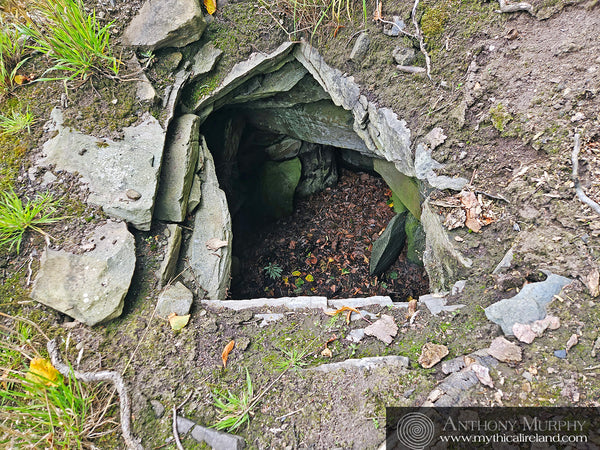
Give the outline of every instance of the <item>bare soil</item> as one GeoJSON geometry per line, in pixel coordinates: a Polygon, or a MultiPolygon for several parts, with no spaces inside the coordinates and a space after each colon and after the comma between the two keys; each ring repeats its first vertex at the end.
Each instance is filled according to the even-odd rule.
{"type": "MultiPolygon", "coordinates": [[[[580,176],[585,192],[600,202],[598,130],[600,125],[600,40],[600,16],[594,2],[534,1],[534,14],[496,14],[497,2],[449,2],[450,12],[438,34],[429,40],[433,79],[398,72],[391,56],[394,47],[408,42],[382,34],[382,24],[362,24],[355,10],[355,21],[336,31],[335,23],[325,21],[313,41],[330,64],[355,77],[370,98],[392,108],[408,122],[416,140],[437,125],[450,137],[432,155],[447,166],[441,172],[471,179],[474,188],[508,200],[492,199],[497,220],[476,234],[463,228],[449,232],[457,247],[474,260],[464,291],[448,301],[467,305],[455,313],[432,316],[422,304],[413,323],[407,321],[404,309],[366,308],[373,314],[391,314],[399,327],[399,334],[389,347],[371,336],[354,345],[347,339],[349,331],[369,325],[362,319],[348,323],[317,311],[283,312],[284,319],[262,328],[253,311],[213,310],[194,303],[190,324],[177,334],[153,310],[159,290],[154,273],[165,243],[162,223],[146,233],[135,233],[139,261],[122,318],[91,329],[26,298],[45,240],[38,235],[27,234],[21,254],[0,254],[0,310],[36,320],[50,337],[71,335],[67,359],[76,362],[80,348],[84,350],[79,367],[88,370],[112,369],[122,371],[132,394],[134,432],[148,448],[172,448],[170,414],[156,418],[149,401],[158,399],[168,410],[193,393],[180,413],[204,425],[215,424],[218,415],[213,403],[214,389],[241,392],[249,369],[256,393],[266,390],[247,427],[239,431],[251,448],[376,448],[382,441],[386,406],[419,406],[444,375],[439,366],[423,370],[416,362],[425,341],[448,345],[451,359],[486,347],[502,331],[484,317],[483,309],[499,299],[513,296],[525,283],[542,279],[541,268],[575,280],[547,309],[561,319],[561,327],[523,347],[523,362],[500,365],[491,372],[495,388],[481,386],[462,393],[455,405],[509,406],[600,406],[598,331],[600,313],[585,280],[598,267],[600,218],[575,198],[570,161],[574,132],[581,132],[580,176]],[[322,374],[291,369],[281,376],[277,366],[287,358],[282,350],[307,349],[301,363],[303,370],[333,360],[391,354],[408,356],[412,364],[406,371],[322,374]],[[357,31],[366,27],[372,42],[367,57],[360,63],[348,59],[357,31]],[[500,277],[490,273],[510,247],[516,253],[511,269],[500,277]],[[502,103],[511,118],[500,128],[490,108],[502,103]],[[221,351],[232,338],[237,342],[226,369],[222,368],[221,351]],[[579,340],[564,359],[554,356],[574,333],[579,340]],[[331,360],[320,354],[330,338],[331,360]],[[465,104],[464,125],[456,108],[465,104]]],[[[338,186],[298,206],[295,217],[261,237],[265,250],[247,250],[256,260],[241,270],[257,288],[240,292],[239,296],[284,295],[296,287],[293,271],[301,272],[303,294],[318,286],[329,297],[377,293],[396,292],[398,301],[423,293],[423,272],[399,262],[391,271],[414,283],[400,287],[388,274],[376,282],[365,273],[370,244],[391,213],[379,181],[369,178],[367,193],[358,181],[361,175],[347,174],[338,186]],[[270,262],[281,264],[290,285],[266,278],[263,268],[270,262]],[[373,211],[368,219],[359,214],[361,198],[368,198],[373,211]],[[309,273],[315,281],[305,282],[309,273]]],[[[27,156],[19,165],[15,188],[23,197],[49,189],[65,197],[64,212],[74,218],[48,229],[57,246],[75,250],[90,228],[105,219],[102,213],[85,205],[85,190],[79,189],[77,178],[63,173],[53,185],[44,187],[26,174],[31,160],[49,137],[42,125],[65,91],[61,83],[25,85],[14,92],[40,114],[26,146],[27,156]]],[[[97,80],[70,91],[67,115],[78,129],[118,137],[119,129],[135,121],[144,107],[127,101],[111,103],[131,98],[131,86],[97,80]],[[94,111],[113,117],[114,121],[99,121],[94,111]]],[[[227,50],[219,74],[254,50],[273,48],[283,33],[261,6],[245,2],[225,5],[205,35],[227,50]]],[[[142,2],[85,2],[116,21],[116,38],[142,2]]],[[[384,18],[399,14],[409,26],[412,2],[397,0],[383,4],[384,18]]],[[[97,444],[102,448],[122,448],[120,437],[113,434],[97,444]]],[[[41,71],[44,62],[35,57],[28,64],[28,71],[41,71]]],[[[442,3],[429,0],[421,2],[419,14],[442,3]]],[[[15,323],[2,317],[2,324],[13,327],[15,323]]],[[[159,84],[160,71],[149,76],[159,84]]],[[[197,445],[186,437],[186,449],[197,445]]],[[[366,2],[370,14],[375,2],[366,2]]]]}

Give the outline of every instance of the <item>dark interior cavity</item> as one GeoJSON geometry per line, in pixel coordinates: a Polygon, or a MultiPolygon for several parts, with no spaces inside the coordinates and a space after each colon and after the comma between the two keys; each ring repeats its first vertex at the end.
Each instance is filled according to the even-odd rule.
{"type": "MultiPolygon", "coordinates": [[[[309,141],[278,132],[287,127],[278,125],[276,132],[271,125],[273,120],[261,116],[265,112],[233,107],[225,107],[211,115],[201,128],[214,159],[221,189],[225,192],[233,225],[233,242],[232,277],[229,297],[234,299],[307,295],[320,295],[332,298],[379,295],[389,295],[396,301],[406,301],[408,297],[416,297],[428,291],[428,278],[419,260],[408,261],[406,247],[385,271],[376,276],[369,273],[372,246],[399,209],[392,204],[396,199],[385,182],[373,169],[373,159],[355,150],[327,145],[327,136],[315,136],[309,141]]],[[[353,137],[348,135],[348,146],[357,146],[353,137]]]]}

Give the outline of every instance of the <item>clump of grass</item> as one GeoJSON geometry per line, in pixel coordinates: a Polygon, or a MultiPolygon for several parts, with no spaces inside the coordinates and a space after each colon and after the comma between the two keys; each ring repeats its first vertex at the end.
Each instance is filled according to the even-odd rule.
{"type": "Polygon", "coordinates": [[[250,420],[251,410],[254,403],[254,392],[251,378],[246,368],[246,385],[244,390],[239,394],[233,393],[229,390],[225,391],[221,391],[217,390],[213,391],[214,404],[219,410],[220,419],[213,427],[219,430],[233,431],[245,424],[248,425],[250,420]]]}
{"type": "Polygon", "coordinates": [[[4,94],[14,85],[14,81],[18,70],[26,60],[23,56],[24,39],[20,39],[21,35],[16,27],[9,23],[5,23],[4,18],[0,12],[0,95],[4,94]]]}
{"type": "MultiPolygon", "coordinates": [[[[310,31],[311,39],[324,22],[333,24],[336,30],[333,35],[336,35],[338,30],[346,20],[352,20],[353,4],[350,0],[273,0],[271,3],[265,0],[261,0],[262,3],[277,22],[279,26],[282,26],[280,22],[275,19],[273,13],[281,13],[292,21],[293,27],[293,31],[283,30],[293,39],[298,39],[300,34],[306,31],[310,31]]],[[[367,16],[367,10],[366,1],[362,0],[362,6],[363,20],[366,24],[367,16]]]]}
{"type": "Polygon", "coordinates": [[[15,328],[0,324],[0,448],[54,448],[75,449],[90,448],[91,439],[113,432],[112,419],[106,415],[110,405],[105,387],[98,385],[89,389],[72,376],[64,377],[58,373],[46,359],[41,356],[39,350],[42,346],[31,326],[17,321],[15,328]],[[43,367],[42,371],[33,371],[35,362],[43,367]]]}
{"type": "Polygon", "coordinates": [[[34,123],[34,118],[28,107],[25,113],[14,110],[7,116],[0,114],[0,135],[5,134],[16,134],[23,130],[27,129],[28,133],[31,133],[30,126],[34,123]]]}
{"type": "Polygon", "coordinates": [[[110,46],[110,29],[113,21],[102,27],[94,12],[86,14],[82,0],[43,0],[35,7],[43,19],[39,24],[34,22],[18,27],[20,32],[32,39],[33,43],[27,46],[31,49],[41,52],[54,61],[54,65],[46,72],[63,72],[63,74],[50,78],[42,78],[42,80],[72,80],[79,77],[85,79],[92,74],[110,76],[117,76],[121,62],[113,55],[110,46]]]}
{"type": "Polygon", "coordinates": [[[51,194],[47,193],[40,195],[34,201],[27,200],[24,204],[15,192],[12,189],[7,192],[2,193],[0,199],[0,247],[7,247],[10,252],[15,246],[17,253],[19,253],[23,235],[28,229],[38,232],[45,236],[49,236],[40,227],[63,219],[63,217],[55,217],[57,201],[51,194]]]}
{"type": "Polygon", "coordinates": [[[305,359],[310,352],[310,348],[293,348],[288,350],[284,349],[280,349],[284,356],[274,362],[275,368],[279,371],[285,371],[290,370],[297,371],[305,366],[309,363],[305,359]]]}

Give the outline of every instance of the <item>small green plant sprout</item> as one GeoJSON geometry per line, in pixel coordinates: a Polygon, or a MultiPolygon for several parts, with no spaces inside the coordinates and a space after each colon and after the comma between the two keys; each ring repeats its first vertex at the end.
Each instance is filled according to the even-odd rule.
{"type": "Polygon", "coordinates": [[[5,116],[0,113],[0,135],[7,134],[9,135],[16,134],[23,130],[27,129],[27,133],[31,133],[30,127],[34,121],[34,117],[30,112],[28,107],[26,112],[22,113],[18,111],[12,111],[9,116],[5,116]]]}
{"type": "Polygon", "coordinates": [[[246,384],[245,388],[239,395],[227,390],[226,392],[217,390],[213,390],[213,398],[215,407],[219,409],[220,420],[212,427],[218,430],[226,430],[230,432],[234,431],[244,424],[248,425],[252,412],[251,410],[254,403],[254,393],[251,378],[246,368],[246,384]]]}
{"type": "Polygon", "coordinates": [[[45,72],[63,72],[52,78],[41,78],[40,81],[47,80],[72,80],[78,78],[85,79],[91,74],[113,77],[118,75],[121,62],[112,54],[109,41],[112,22],[102,26],[96,16],[95,11],[90,14],[85,13],[84,5],[82,0],[42,0],[34,7],[44,20],[23,25],[18,27],[19,31],[33,41],[27,46],[34,51],[38,51],[50,58],[55,65],[45,72]]]}
{"type": "Polygon", "coordinates": [[[350,356],[354,356],[356,353],[359,347],[357,343],[352,343],[350,344],[349,345],[349,350],[351,351],[350,356]]]}
{"type": "Polygon", "coordinates": [[[28,229],[41,233],[48,241],[49,235],[39,227],[46,225],[62,220],[65,217],[55,217],[57,201],[53,198],[52,194],[46,193],[39,196],[33,201],[27,200],[24,204],[12,189],[7,192],[3,192],[0,197],[0,247],[7,247],[10,252],[14,246],[19,254],[23,235],[28,229]]]}
{"type": "Polygon", "coordinates": [[[293,348],[288,350],[284,349],[279,349],[285,356],[275,361],[275,366],[278,371],[285,371],[290,370],[297,371],[305,366],[309,363],[305,359],[310,352],[310,348],[306,347],[303,348],[293,348]]]}
{"type": "Polygon", "coordinates": [[[283,270],[281,266],[276,263],[274,263],[270,262],[268,265],[263,268],[263,271],[273,280],[277,279],[277,278],[281,277],[283,270]]]}

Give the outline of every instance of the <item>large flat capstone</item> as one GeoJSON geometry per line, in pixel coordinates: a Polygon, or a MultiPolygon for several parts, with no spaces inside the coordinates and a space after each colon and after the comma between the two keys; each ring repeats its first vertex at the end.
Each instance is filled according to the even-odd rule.
{"type": "Polygon", "coordinates": [[[122,312],[125,298],[133,275],[136,260],[134,239],[124,222],[109,222],[94,231],[89,241],[95,248],[91,251],[81,254],[75,254],[59,250],[46,249],[41,258],[39,271],[34,281],[31,298],[90,326],[118,317],[122,312]]]}
{"type": "Polygon", "coordinates": [[[168,47],[182,47],[199,40],[206,26],[200,3],[196,0],[149,0],[142,7],[126,29],[124,35],[124,40],[126,44],[152,50],[168,47]]]}
{"type": "Polygon", "coordinates": [[[38,161],[38,165],[43,166],[55,165],[56,169],[80,173],[83,182],[88,184],[90,192],[87,202],[100,206],[109,215],[129,222],[136,228],[142,230],[150,230],[155,195],[158,181],[165,136],[164,130],[155,118],[148,113],[139,125],[123,128],[124,138],[120,141],[101,139],[64,127],[62,110],[55,108],[51,115],[52,127],[59,133],[43,145],[44,156],[38,161]]]}

